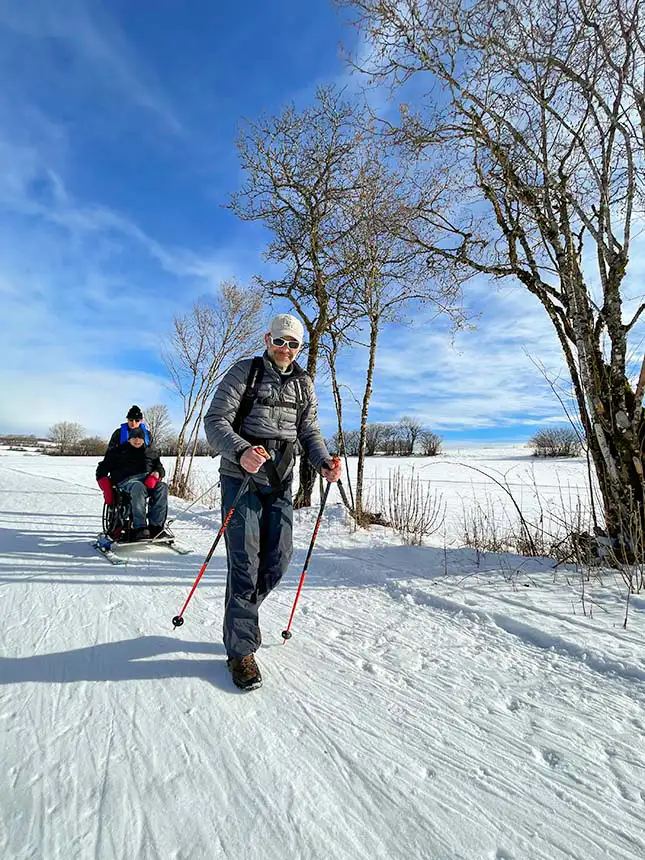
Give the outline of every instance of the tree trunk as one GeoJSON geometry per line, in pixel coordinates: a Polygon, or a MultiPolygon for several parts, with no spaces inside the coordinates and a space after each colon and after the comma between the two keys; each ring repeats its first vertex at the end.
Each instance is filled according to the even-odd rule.
{"type": "MultiPolygon", "coordinates": [[[[304,455],[300,457],[299,480],[299,487],[294,500],[294,509],[311,506],[312,491],[315,483],[316,471],[306,456],[304,455]]],[[[314,331],[310,333],[310,341],[307,365],[307,371],[313,380],[315,380],[320,341],[320,334],[314,331]]]]}
{"type": "Polygon", "coordinates": [[[627,426],[623,417],[627,413],[621,408],[625,389],[634,397],[627,379],[618,391],[609,374],[605,373],[605,385],[599,384],[589,406],[591,430],[587,437],[603,503],[606,530],[614,545],[614,553],[619,561],[626,562],[645,559],[645,500],[642,459],[643,455],[642,444],[645,428],[641,407],[638,407],[641,414],[627,426]]]}
{"type": "Polygon", "coordinates": [[[338,452],[339,456],[343,457],[345,464],[345,483],[348,487],[349,491],[349,500],[344,492],[340,493],[347,508],[353,513],[355,506],[352,484],[349,472],[349,466],[347,453],[344,440],[342,400],[336,370],[336,358],[338,347],[337,342],[332,334],[332,348],[329,353],[329,365],[331,377],[334,400],[336,408],[338,441],[338,452]]]}
{"type": "Polygon", "coordinates": [[[369,358],[365,388],[361,409],[360,436],[357,469],[355,513],[357,522],[360,526],[363,513],[363,481],[366,446],[367,426],[369,403],[371,398],[375,364],[375,360],[379,330],[379,317],[370,316],[370,335],[369,358]]]}
{"type": "Polygon", "coordinates": [[[186,446],[185,438],[186,432],[186,423],[184,423],[178,435],[177,440],[175,464],[173,472],[173,476],[170,485],[170,492],[174,495],[181,496],[181,489],[182,481],[181,479],[186,446]]]}
{"type": "Polygon", "coordinates": [[[190,435],[187,437],[191,421],[198,401],[195,401],[189,412],[185,417],[177,438],[177,447],[175,465],[172,480],[169,488],[171,493],[180,497],[185,498],[185,493],[187,476],[183,474],[184,467],[190,442],[190,435]]]}
{"type": "Polygon", "coordinates": [[[185,482],[187,483],[189,479],[194,459],[199,442],[199,431],[202,425],[203,415],[206,405],[206,398],[202,398],[199,410],[196,418],[188,445],[190,448],[190,452],[188,456],[188,466],[185,475],[185,482]]]}
{"type": "Polygon", "coordinates": [[[571,315],[571,331],[568,338],[558,321],[550,314],[563,345],[590,454],[594,466],[603,507],[606,531],[614,546],[613,552],[619,561],[626,562],[645,558],[645,490],[643,478],[643,442],[645,438],[645,420],[640,396],[632,390],[625,369],[626,330],[618,319],[607,329],[611,345],[611,365],[605,362],[593,325],[587,289],[579,284],[565,288],[576,310],[571,315]]]}

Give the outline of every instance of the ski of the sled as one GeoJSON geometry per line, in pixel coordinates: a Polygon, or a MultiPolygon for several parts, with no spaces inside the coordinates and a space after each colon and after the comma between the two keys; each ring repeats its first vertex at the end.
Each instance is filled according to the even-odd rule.
{"type": "Polygon", "coordinates": [[[111,547],[116,546],[121,548],[142,546],[146,547],[151,546],[158,546],[167,548],[181,555],[189,554],[191,549],[183,545],[178,543],[173,539],[155,539],[154,538],[135,541],[107,544],[102,545],[99,539],[93,546],[109,561],[114,564],[127,564],[127,558],[120,557],[111,547]]]}
{"type": "Polygon", "coordinates": [[[158,546],[170,549],[180,554],[187,554],[191,552],[189,548],[177,543],[174,538],[152,538],[148,539],[141,539],[136,541],[122,542],[117,542],[115,546],[122,547],[135,547],[140,546],[147,547],[151,546],[155,547],[158,546]]]}
{"type": "Polygon", "coordinates": [[[96,541],[93,546],[104,558],[114,565],[127,565],[127,559],[121,557],[108,547],[103,547],[96,541]]]}

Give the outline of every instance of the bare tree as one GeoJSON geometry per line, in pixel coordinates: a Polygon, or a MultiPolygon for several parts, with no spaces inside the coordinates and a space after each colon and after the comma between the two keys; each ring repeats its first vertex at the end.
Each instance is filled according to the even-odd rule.
{"type": "Polygon", "coordinates": [[[364,464],[366,454],[368,417],[374,377],[379,336],[385,323],[403,320],[406,309],[432,303],[438,312],[451,314],[455,320],[460,319],[459,286],[455,283],[429,281],[425,261],[414,245],[402,237],[413,229],[411,222],[418,216],[408,205],[408,188],[405,177],[391,167],[381,152],[382,146],[370,139],[363,146],[355,173],[355,192],[345,203],[347,228],[338,244],[338,250],[343,262],[339,267],[344,273],[356,319],[364,322],[368,353],[366,379],[361,405],[360,439],[357,468],[355,514],[357,521],[361,523],[362,511],[364,464]]]}
{"type": "Polygon", "coordinates": [[[261,330],[260,319],[261,297],[257,292],[245,291],[232,281],[222,284],[220,295],[212,304],[197,303],[190,313],[175,318],[173,335],[170,344],[163,357],[173,385],[183,401],[183,421],[177,437],[176,461],[170,488],[174,494],[182,496],[189,485],[191,465],[198,447],[203,415],[221,375],[234,362],[254,352],[261,330]]]}
{"type": "Polygon", "coordinates": [[[366,456],[374,456],[377,452],[381,450],[381,446],[385,437],[387,425],[380,423],[371,423],[366,425],[365,444],[365,452],[366,456]]]}
{"type": "Polygon", "coordinates": [[[357,456],[359,448],[360,434],[358,430],[348,430],[344,429],[341,433],[334,434],[331,441],[334,452],[344,452],[349,456],[357,456]]]}
{"type": "Polygon", "coordinates": [[[173,433],[171,421],[167,405],[163,404],[155,404],[144,409],[145,422],[155,446],[161,450],[173,433]]]}
{"type": "Polygon", "coordinates": [[[176,456],[178,447],[178,440],[177,435],[173,433],[169,435],[163,445],[159,447],[160,453],[164,456],[176,456]]]}
{"type": "MultiPolygon", "coordinates": [[[[266,258],[282,270],[281,276],[269,280],[257,279],[271,297],[288,299],[304,324],[308,341],[307,372],[315,380],[323,335],[330,330],[339,311],[339,305],[332,297],[342,295],[338,290],[338,257],[333,253],[345,227],[340,214],[341,204],[353,190],[352,162],[360,141],[356,108],[333,86],[318,88],[314,104],[300,112],[292,105],[279,115],[248,124],[238,139],[238,149],[246,180],[241,190],[232,196],[231,207],[242,220],[262,222],[270,231],[271,239],[266,250],[266,258]]],[[[300,464],[300,485],[294,503],[297,508],[310,505],[315,473],[304,456],[300,464]]]]}
{"type": "Polygon", "coordinates": [[[85,432],[84,428],[79,423],[69,422],[62,422],[54,424],[49,430],[47,438],[56,445],[56,450],[59,455],[64,455],[71,454],[74,448],[84,436],[85,432]]]}
{"type": "Polygon", "coordinates": [[[384,454],[391,455],[395,453],[396,449],[397,425],[393,424],[384,424],[381,436],[381,449],[384,454]]]}
{"type": "Polygon", "coordinates": [[[326,337],[322,342],[322,346],[329,368],[335,407],[338,429],[333,439],[333,450],[329,452],[344,458],[345,466],[345,482],[349,490],[350,511],[354,509],[354,498],[348,460],[348,453],[345,443],[343,428],[343,403],[337,369],[337,358],[342,344],[346,342],[345,328],[351,326],[351,320],[347,320],[347,327],[342,320],[342,315],[339,315],[339,319],[331,328],[326,337]]]}
{"type": "Polygon", "coordinates": [[[397,456],[405,456],[407,452],[407,440],[405,431],[400,422],[398,422],[392,425],[392,434],[390,438],[391,453],[397,456]]]}
{"type": "Polygon", "coordinates": [[[569,426],[541,428],[527,443],[532,449],[535,457],[577,457],[581,455],[582,445],[579,435],[573,427],[569,426]]]}
{"type": "Polygon", "coordinates": [[[407,416],[403,416],[399,423],[401,430],[404,443],[404,447],[403,451],[405,455],[413,455],[416,443],[422,432],[423,428],[422,423],[417,419],[407,416]]]}
{"type": "Polygon", "coordinates": [[[358,11],[358,19],[373,47],[369,72],[398,84],[417,75],[426,78],[432,91],[416,113],[404,108],[400,125],[391,131],[408,153],[419,155],[428,168],[429,180],[418,187],[417,205],[423,217],[423,229],[411,231],[408,238],[427,250],[430,265],[446,264],[453,278],[463,280],[478,274],[521,282],[541,303],[555,328],[572,380],[579,412],[602,495],[606,528],[617,542],[636,512],[642,529],[644,504],[643,466],[645,359],[637,382],[627,370],[628,342],[645,304],[626,310],[625,279],[628,274],[633,231],[642,222],[645,125],[645,25],[639,0],[561,0],[557,3],[484,0],[468,5],[456,0],[340,0],[358,11]]]}
{"type": "Polygon", "coordinates": [[[199,438],[195,450],[195,456],[209,456],[211,452],[210,446],[205,438],[199,438]]]}
{"type": "Polygon", "coordinates": [[[108,444],[106,440],[96,436],[80,439],[73,447],[72,449],[75,454],[79,456],[103,456],[107,448],[108,444]]]}
{"type": "Polygon", "coordinates": [[[419,439],[421,446],[422,453],[426,456],[435,456],[440,453],[442,438],[431,430],[423,430],[420,435],[419,439]]]}

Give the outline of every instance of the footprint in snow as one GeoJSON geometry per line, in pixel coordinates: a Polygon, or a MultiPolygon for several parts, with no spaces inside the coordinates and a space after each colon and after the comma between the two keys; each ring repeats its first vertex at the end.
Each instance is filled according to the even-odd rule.
{"type": "Polygon", "coordinates": [[[559,753],[554,750],[550,749],[547,749],[539,751],[544,762],[554,769],[558,767],[561,763],[562,759],[559,753]]]}
{"type": "Polygon", "coordinates": [[[376,677],[380,678],[384,677],[386,673],[381,666],[372,662],[359,658],[355,661],[358,668],[362,669],[365,672],[376,677]]]}

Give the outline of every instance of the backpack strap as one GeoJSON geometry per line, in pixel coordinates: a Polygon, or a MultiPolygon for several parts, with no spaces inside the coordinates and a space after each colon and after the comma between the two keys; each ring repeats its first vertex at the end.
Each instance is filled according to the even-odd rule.
{"type": "Polygon", "coordinates": [[[262,356],[257,356],[253,358],[247,379],[246,387],[232,425],[234,432],[239,434],[243,423],[245,419],[250,413],[257,398],[258,390],[264,374],[264,362],[262,356]]]}
{"type": "Polygon", "coordinates": [[[297,422],[299,425],[307,401],[304,377],[299,377],[296,381],[296,391],[297,413],[297,422]]]}
{"type": "Polygon", "coordinates": [[[286,404],[292,407],[295,406],[296,410],[296,424],[299,428],[300,421],[308,401],[305,380],[306,373],[298,376],[294,380],[294,384],[295,402],[293,402],[286,404]]]}
{"type": "Polygon", "coordinates": [[[272,459],[266,461],[264,467],[271,486],[275,493],[280,491],[283,485],[286,473],[292,464],[295,448],[295,442],[287,442],[283,444],[280,461],[277,466],[272,459]]]}

